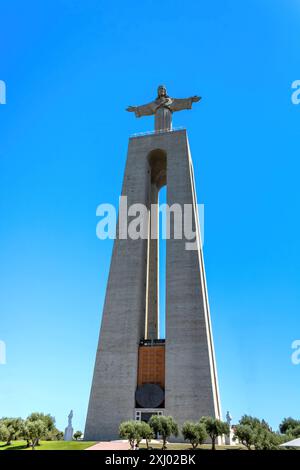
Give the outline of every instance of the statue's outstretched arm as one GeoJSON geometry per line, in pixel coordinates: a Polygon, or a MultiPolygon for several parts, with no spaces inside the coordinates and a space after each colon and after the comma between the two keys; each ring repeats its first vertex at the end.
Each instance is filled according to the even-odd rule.
{"type": "Polygon", "coordinates": [[[126,111],[131,112],[136,112],[137,107],[135,106],[128,106],[126,109],[126,111]]]}
{"type": "Polygon", "coordinates": [[[189,98],[183,99],[178,99],[174,98],[170,108],[173,111],[178,111],[192,108],[192,103],[200,101],[201,97],[197,96],[194,96],[189,98]]]}
{"type": "Polygon", "coordinates": [[[138,106],[130,106],[126,108],[126,111],[130,112],[134,112],[136,117],[146,116],[149,115],[153,115],[155,112],[155,108],[153,105],[153,103],[149,103],[149,104],[138,106]]]}

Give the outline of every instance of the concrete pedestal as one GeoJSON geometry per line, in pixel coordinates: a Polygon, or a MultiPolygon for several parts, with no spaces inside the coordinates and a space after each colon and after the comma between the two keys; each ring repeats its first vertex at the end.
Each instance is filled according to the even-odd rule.
{"type": "Polygon", "coordinates": [[[72,427],[69,426],[65,428],[64,437],[64,441],[72,441],[73,439],[74,431],[72,427]]]}
{"type": "MultiPolygon", "coordinates": [[[[176,203],[183,209],[185,204],[191,205],[193,222],[196,233],[197,250],[186,250],[187,238],[177,239],[173,232],[167,243],[166,289],[165,398],[165,414],[173,416],[180,426],[187,420],[197,421],[200,417],[208,415],[220,418],[220,406],[208,299],[196,201],[193,169],[186,130],[155,133],[130,139],[122,192],[128,199],[128,206],[140,202],[150,209],[150,205],[157,197],[157,192],[163,184],[167,183],[167,203],[171,206],[176,203]]],[[[135,418],[135,394],[137,386],[138,348],[140,340],[147,334],[153,338],[158,332],[158,294],[157,283],[158,247],[156,242],[140,239],[115,239],[103,312],[102,321],[86,424],[85,440],[106,440],[118,438],[118,430],[120,422],[135,418]]]]}

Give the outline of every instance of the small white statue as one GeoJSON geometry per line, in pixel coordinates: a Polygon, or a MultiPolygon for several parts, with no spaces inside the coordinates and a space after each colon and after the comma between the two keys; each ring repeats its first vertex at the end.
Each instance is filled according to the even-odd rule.
{"type": "Polygon", "coordinates": [[[226,420],[227,424],[231,427],[232,416],[230,415],[229,411],[227,411],[226,416],[226,420]]]}
{"type": "Polygon", "coordinates": [[[72,425],[73,414],[73,410],[71,410],[68,416],[68,425],[65,429],[64,438],[65,441],[72,441],[74,432],[72,425]]]}
{"type": "Polygon", "coordinates": [[[71,410],[68,416],[68,426],[72,427],[73,411],[74,410],[71,410]]]}

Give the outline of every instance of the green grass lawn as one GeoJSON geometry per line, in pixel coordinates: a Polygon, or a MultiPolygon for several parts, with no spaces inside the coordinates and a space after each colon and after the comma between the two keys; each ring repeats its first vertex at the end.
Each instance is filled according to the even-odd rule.
{"type": "MultiPolygon", "coordinates": [[[[61,441],[41,441],[39,446],[35,447],[35,450],[83,450],[95,444],[97,442],[79,441],[73,441],[69,442],[61,441]]],[[[0,450],[32,450],[26,447],[26,441],[13,441],[10,446],[6,446],[4,442],[0,442],[0,450]]],[[[192,450],[191,444],[186,443],[168,443],[167,450],[192,450]]],[[[216,449],[219,450],[245,450],[245,446],[218,446],[217,444],[216,449]]],[[[207,450],[211,449],[211,445],[207,444],[200,445],[196,450],[207,450]]],[[[161,444],[154,443],[150,443],[150,447],[154,449],[161,450],[161,444]]],[[[140,449],[145,449],[146,445],[140,443],[140,449]]]]}
{"type": "MultiPolygon", "coordinates": [[[[35,446],[35,450],[83,450],[95,444],[97,442],[81,441],[73,441],[69,442],[61,441],[41,441],[39,446],[35,446]]],[[[13,441],[10,446],[6,446],[4,442],[0,442],[0,450],[31,450],[31,448],[27,449],[25,441],[13,441]]]]}
{"type": "MultiPolygon", "coordinates": [[[[190,444],[186,443],[168,443],[167,446],[167,450],[192,450],[192,446],[190,444]]],[[[247,449],[243,446],[234,446],[216,445],[216,450],[245,450],[247,449]]],[[[194,450],[209,450],[211,449],[211,445],[209,444],[204,444],[199,446],[194,450]]],[[[157,444],[155,443],[151,444],[150,442],[149,447],[151,447],[154,449],[161,449],[161,444],[157,444]]],[[[141,450],[142,449],[146,448],[146,445],[142,444],[140,446],[141,450]]]]}

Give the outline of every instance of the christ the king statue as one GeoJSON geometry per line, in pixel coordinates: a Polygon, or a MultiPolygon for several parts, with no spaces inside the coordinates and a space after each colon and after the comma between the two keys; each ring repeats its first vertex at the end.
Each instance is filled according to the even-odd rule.
{"type": "Polygon", "coordinates": [[[164,131],[172,129],[172,113],[178,111],[192,108],[192,102],[198,102],[202,97],[196,96],[182,99],[172,98],[168,96],[166,88],[163,84],[158,87],[158,94],[157,98],[153,101],[147,104],[139,106],[129,106],[126,110],[130,112],[134,112],[136,117],[139,117],[151,115],[155,115],[155,131],[164,131]]]}

